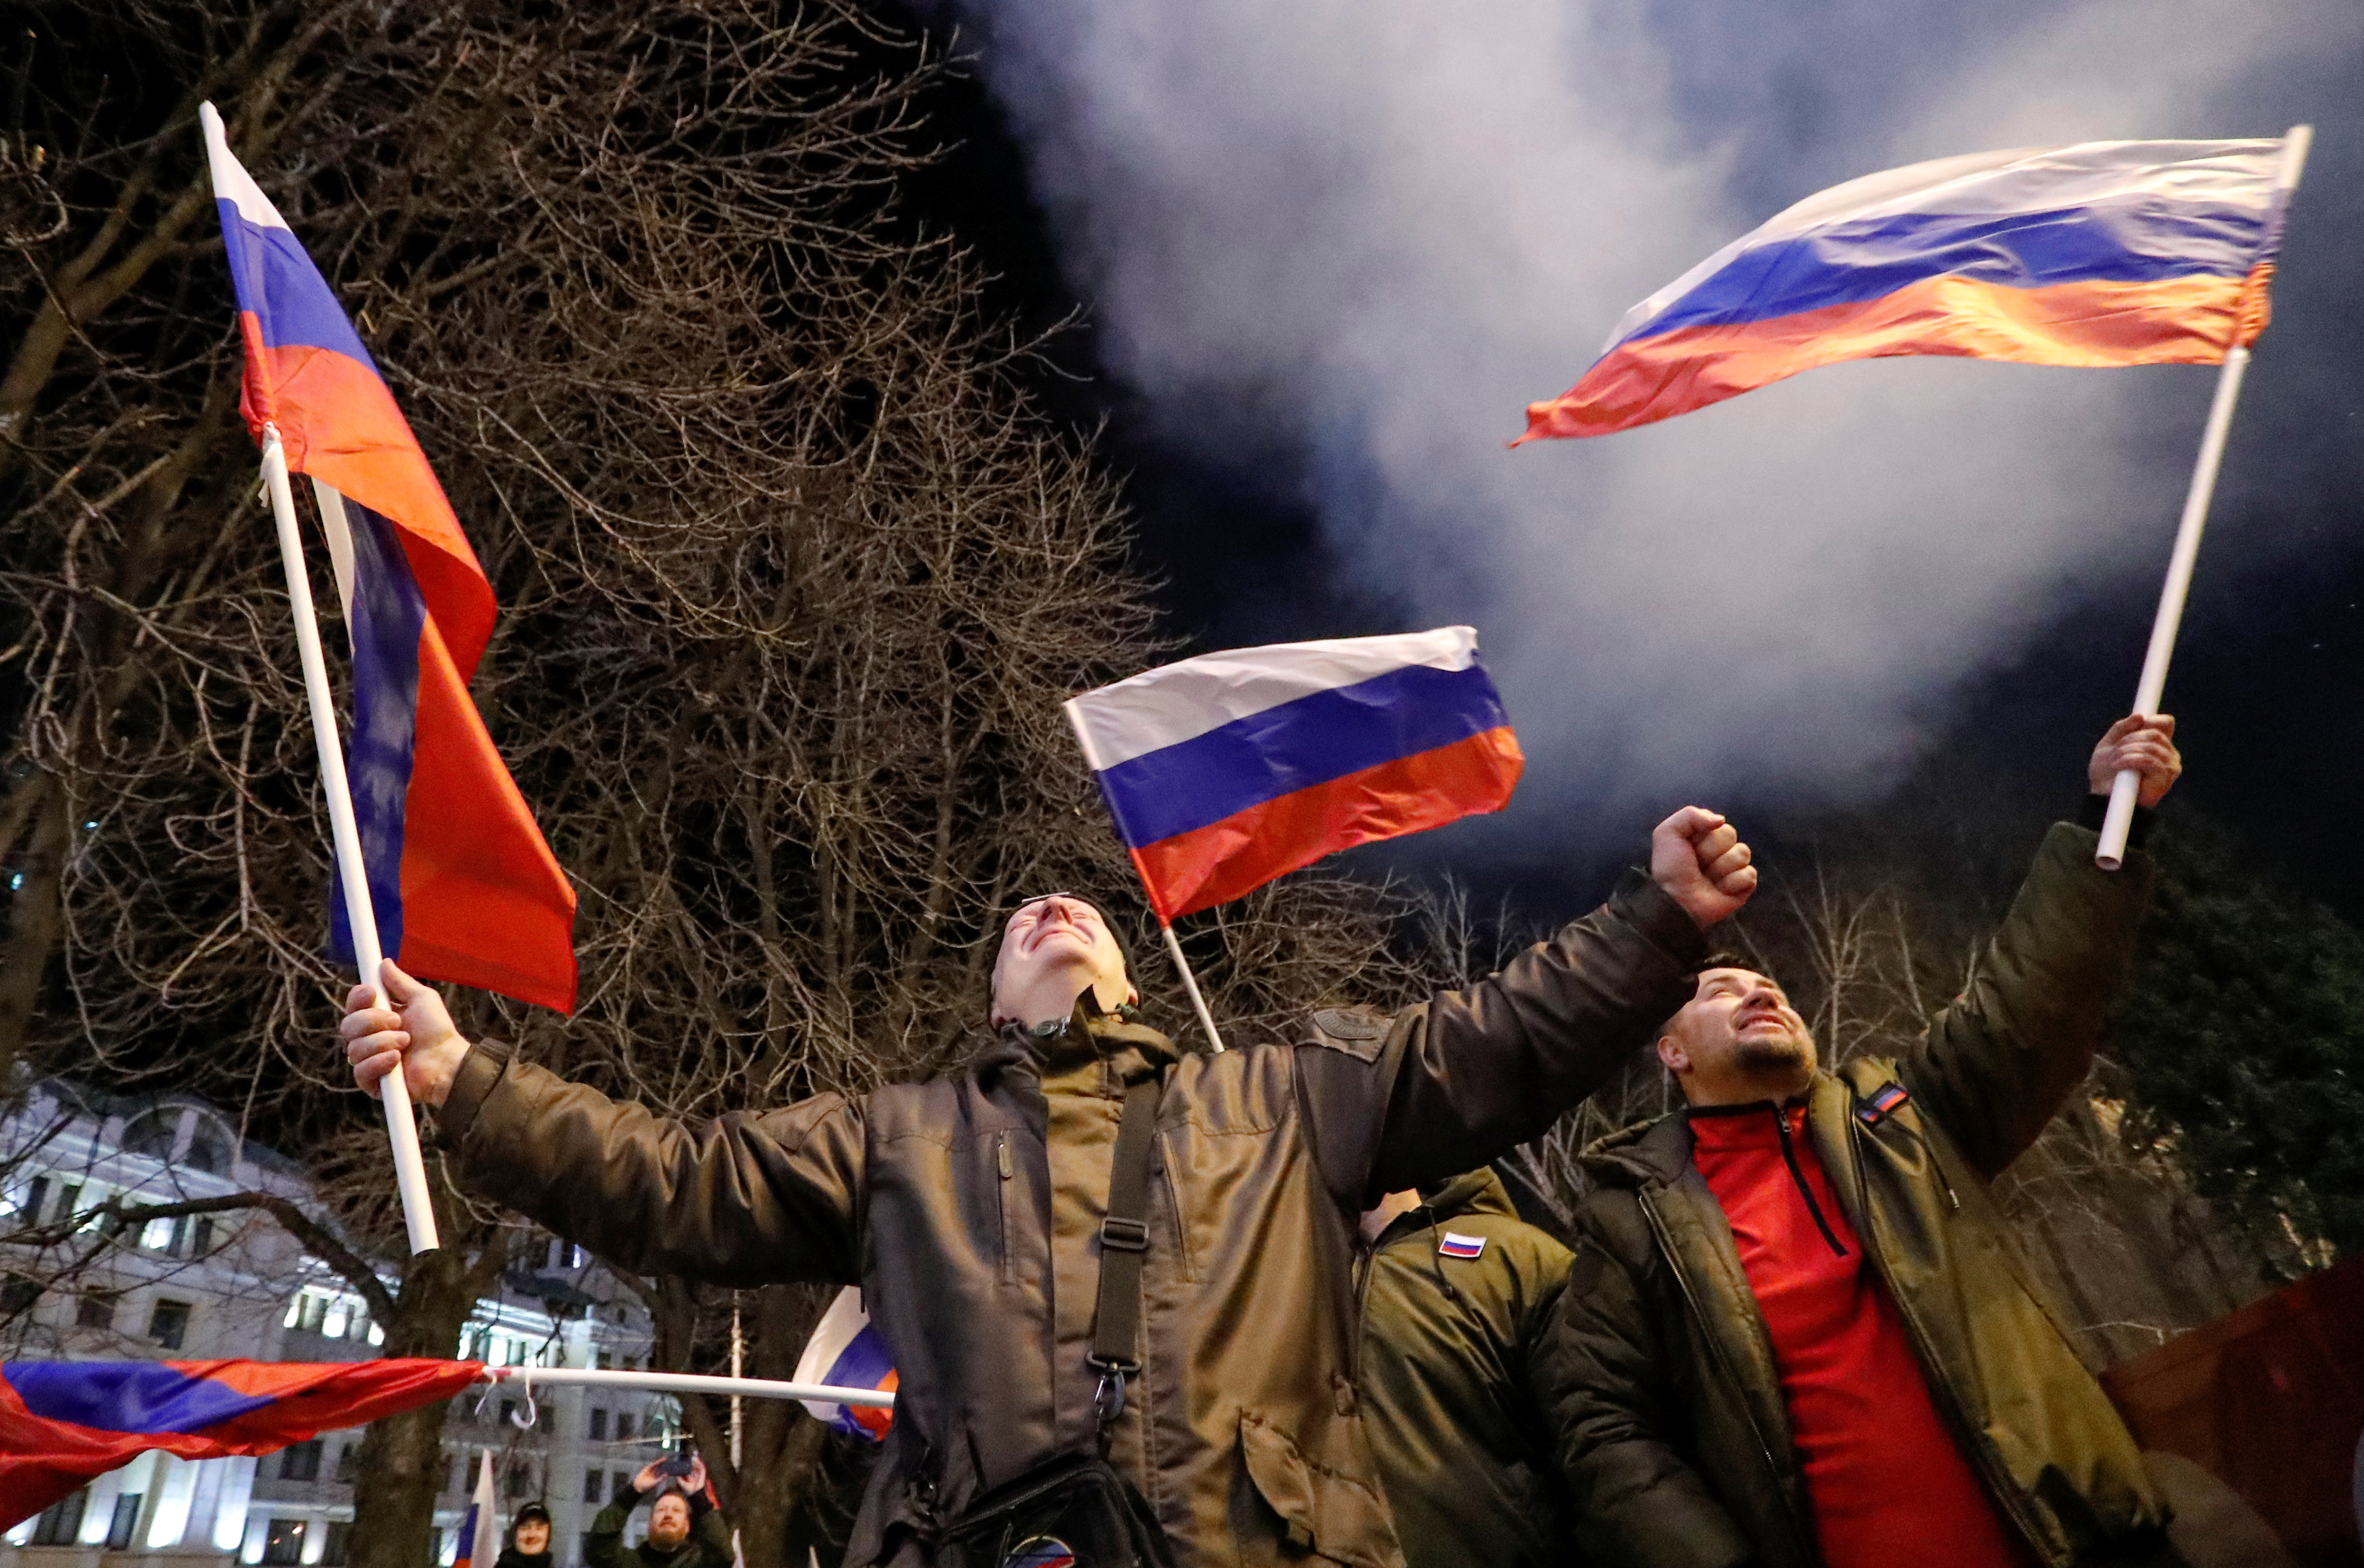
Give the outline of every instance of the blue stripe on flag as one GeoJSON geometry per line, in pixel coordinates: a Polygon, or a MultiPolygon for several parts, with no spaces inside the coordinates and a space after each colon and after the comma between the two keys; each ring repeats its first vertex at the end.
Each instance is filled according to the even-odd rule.
{"type": "Polygon", "coordinates": [[[1249,807],[1382,764],[1443,747],[1509,722],[1497,690],[1482,666],[1455,670],[1411,666],[1350,686],[1315,692],[1109,768],[1097,775],[1125,844],[1139,848],[1221,821],[1249,807]]]}
{"type": "MultiPolygon", "coordinates": [[[[348,772],[382,952],[392,958],[400,953],[403,927],[400,874],[405,838],[407,797],[412,775],[419,673],[419,640],[426,611],[416,579],[389,521],[346,496],[343,502],[353,546],[351,630],[355,722],[348,748],[348,772]]],[[[331,888],[331,955],[353,962],[353,948],[340,884],[331,888]]]]}
{"type": "Polygon", "coordinates": [[[155,1362],[59,1362],[13,1361],[0,1364],[0,1372],[34,1417],[109,1431],[139,1434],[195,1433],[274,1403],[271,1395],[251,1394],[155,1362]]]}
{"type": "Polygon", "coordinates": [[[2196,275],[2242,276],[2248,271],[2264,237],[2268,213],[2258,207],[2186,205],[2147,194],[2140,198],[2043,212],[1967,217],[1913,213],[1857,220],[1746,250],[1622,342],[1635,342],[1689,326],[1754,323],[1836,305],[1879,298],[1925,278],[1953,274],[2008,286],[2031,288],[2087,280],[2146,282],[2196,275]]]}
{"type": "Polygon", "coordinates": [[[321,274],[291,230],[251,223],[230,200],[217,198],[235,292],[242,309],[254,311],[266,346],[311,346],[340,353],[375,370],[374,363],[321,274]]]}

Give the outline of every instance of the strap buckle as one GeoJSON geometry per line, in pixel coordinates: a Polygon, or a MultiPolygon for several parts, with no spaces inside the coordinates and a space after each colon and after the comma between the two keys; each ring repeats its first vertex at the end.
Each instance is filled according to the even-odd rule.
{"type": "Polygon", "coordinates": [[[1104,1434],[1121,1416],[1127,1405],[1127,1386],[1131,1369],[1110,1363],[1095,1363],[1100,1366],[1101,1375],[1093,1398],[1093,1405],[1097,1427],[1104,1434]]]}
{"type": "Polygon", "coordinates": [[[1143,1220],[1112,1215],[1104,1218],[1099,1229],[1099,1237],[1103,1248],[1133,1252],[1146,1252],[1149,1243],[1148,1225],[1143,1220]]]}

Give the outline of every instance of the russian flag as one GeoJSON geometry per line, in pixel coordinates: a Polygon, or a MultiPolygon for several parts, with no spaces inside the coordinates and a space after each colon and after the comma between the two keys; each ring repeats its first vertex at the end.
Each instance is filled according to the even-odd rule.
{"type": "Polygon", "coordinates": [[[1595,364],[1569,393],[1529,407],[1526,439],[1604,435],[1694,410],[1820,364],[1891,355],[1954,355],[2060,366],[2111,367],[2165,363],[2216,363],[2259,330],[2289,185],[2280,175],[2285,139],[2213,141],[2117,141],[1970,154],[1876,174],[1812,196],[1723,249],[1625,314],[1595,364]]]}
{"type": "MultiPolygon", "coordinates": [[[[571,1012],[577,980],[571,936],[575,898],[487,734],[467,689],[491,635],[496,609],[489,584],[418,442],[368,353],[291,230],[228,148],[220,118],[208,103],[200,110],[246,353],[241,409],[257,438],[275,424],[291,470],[310,476],[328,537],[353,654],[354,722],[347,766],[382,950],[409,970],[571,1012]]],[[[349,961],[353,952],[341,894],[332,895],[332,948],[349,961]]]]}
{"type": "MultiPolygon", "coordinates": [[[[843,1287],[811,1333],[793,1375],[793,1381],[841,1389],[896,1390],[898,1380],[890,1351],[866,1316],[858,1288],[843,1287]]],[[[816,1418],[850,1434],[876,1441],[884,1439],[893,1418],[893,1408],[803,1401],[807,1410],[816,1418]]]]}
{"type": "Polygon", "coordinates": [[[270,1363],[249,1361],[0,1362],[0,1529],[32,1517],[95,1478],[154,1448],[191,1460],[265,1453],[310,1439],[320,1430],[358,1426],[452,1395],[482,1376],[483,1363],[423,1358],[391,1358],[354,1363],[270,1363]]]}
{"type": "Polygon", "coordinates": [[[1220,904],[1338,849],[1425,829],[1507,802],[1523,762],[1496,688],[1478,660],[1475,631],[1464,625],[1418,633],[1274,645],[1209,655],[1163,666],[1072,699],[1065,707],[1161,922],[1220,904]]]}
{"type": "Polygon", "coordinates": [[[499,1555],[497,1540],[497,1518],[493,1475],[495,1450],[487,1449],[482,1452],[476,1483],[458,1536],[453,1568],[493,1568],[499,1555]]]}

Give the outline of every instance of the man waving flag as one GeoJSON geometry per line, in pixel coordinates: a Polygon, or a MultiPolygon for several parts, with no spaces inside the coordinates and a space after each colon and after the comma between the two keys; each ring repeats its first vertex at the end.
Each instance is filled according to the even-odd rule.
{"type": "MultiPolygon", "coordinates": [[[[485,730],[467,689],[491,634],[496,609],[489,584],[413,433],[363,344],[284,220],[229,150],[220,118],[208,104],[200,110],[247,356],[240,408],[259,442],[279,441],[288,471],[310,476],[328,538],[352,649],[354,728],[350,748],[351,793],[374,923],[385,955],[417,975],[461,981],[560,1010],[572,1010],[577,980],[570,937],[575,898],[485,730]]],[[[332,902],[332,942],[342,957],[356,956],[347,900],[332,902]]]]}

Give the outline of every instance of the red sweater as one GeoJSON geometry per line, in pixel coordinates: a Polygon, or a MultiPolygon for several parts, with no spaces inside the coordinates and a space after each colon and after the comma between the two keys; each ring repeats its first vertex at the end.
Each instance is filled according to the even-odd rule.
{"type": "Polygon", "coordinates": [[[1771,1341],[1822,1554],[1829,1568],[1892,1568],[1901,1563],[1944,1561],[1951,1568],[2024,1568],[2024,1560],[1936,1408],[1893,1301],[1865,1256],[1802,1128],[1802,1109],[1761,1105],[1691,1113],[1695,1165],[1722,1205],[1771,1341]]]}

